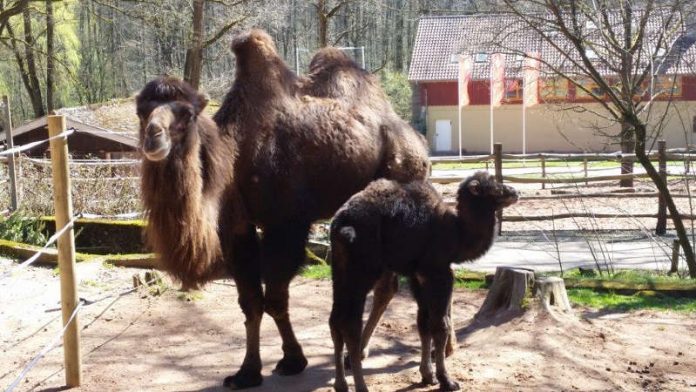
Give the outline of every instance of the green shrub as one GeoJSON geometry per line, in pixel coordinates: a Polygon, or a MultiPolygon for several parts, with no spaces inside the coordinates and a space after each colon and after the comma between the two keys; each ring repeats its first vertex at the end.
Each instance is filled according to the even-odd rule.
{"type": "Polygon", "coordinates": [[[20,210],[0,220],[0,238],[12,241],[42,246],[47,242],[47,237],[45,233],[45,224],[37,217],[30,216],[27,212],[20,210]]]}
{"type": "Polygon", "coordinates": [[[382,86],[397,114],[405,121],[410,122],[412,115],[411,109],[412,91],[411,86],[405,74],[404,73],[388,70],[384,70],[379,73],[382,86]]]}

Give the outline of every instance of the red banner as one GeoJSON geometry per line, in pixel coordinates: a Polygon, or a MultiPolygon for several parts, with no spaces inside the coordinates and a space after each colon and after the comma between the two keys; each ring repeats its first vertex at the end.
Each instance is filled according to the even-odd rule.
{"type": "Polygon", "coordinates": [[[535,52],[536,53],[528,53],[524,70],[523,105],[527,107],[533,106],[539,103],[538,91],[540,70],[539,54],[535,52]]]}
{"type": "Polygon", "coordinates": [[[491,54],[490,82],[491,90],[491,105],[498,108],[501,104],[505,93],[505,87],[504,83],[505,75],[505,59],[504,54],[498,53],[491,54]]]}
{"type": "Polygon", "coordinates": [[[459,106],[461,107],[466,106],[470,104],[470,98],[468,92],[468,86],[471,80],[472,76],[473,63],[470,56],[460,56],[459,59],[458,84],[458,88],[459,106]]]}

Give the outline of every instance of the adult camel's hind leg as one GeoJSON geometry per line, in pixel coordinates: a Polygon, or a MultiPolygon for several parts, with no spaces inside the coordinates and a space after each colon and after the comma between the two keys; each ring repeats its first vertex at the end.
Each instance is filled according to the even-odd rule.
{"type": "Polygon", "coordinates": [[[260,263],[260,249],[255,226],[247,225],[245,233],[232,235],[230,227],[226,227],[223,221],[220,232],[223,240],[223,251],[227,260],[230,271],[235,281],[238,293],[238,302],[246,318],[245,324],[246,332],[246,353],[240,370],[234,375],[225,378],[223,385],[234,390],[257,386],[262,383],[261,369],[262,365],[259,352],[260,346],[260,326],[263,314],[263,293],[261,284],[260,263]]]}
{"type": "Polygon", "coordinates": [[[264,302],[265,311],[273,318],[282,339],[283,358],[278,362],[275,371],[281,375],[293,375],[302,372],[307,365],[307,361],[293,331],[288,311],[289,289],[290,282],[297,273],[305,258],[305,246],[310,227],[309,223],[292,223],[287,225],[265,228],[262,243],[262,274],[266,287],[264,302]]]}

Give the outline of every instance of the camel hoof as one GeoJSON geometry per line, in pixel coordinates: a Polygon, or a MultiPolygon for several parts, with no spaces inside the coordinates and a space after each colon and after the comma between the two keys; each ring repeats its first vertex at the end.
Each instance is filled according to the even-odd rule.
{"type": "Polygon", "coordinates": [[[346,380],[340,381],[342,382],[336,381],[334,384],[334,391],[337,392],[349,392],[349,388],[347,383],[346,380]]]}
{"type": "Polygon", "coordinates": [[[429,386],[437,384],[437,383],[432,376],[428,377],[422,377],[422,379],[420,385],[425,386],[429,386]]]}
{"type": "Polygon", "coordinates": [[[232,376],[229,376],[224,379],[223,386],[232,390],[239,390],[258,386],[262,384],[263,378],[259,372],[255,373],[256,372],[242,371],[240,370],[238,373],[232,376]]]}
{"type": "Polygon", "coordinates": [[[278,362],[274,371],[276,373],[282,376],[286,376],[295,375],[301,373],[306,367],[308,363],[307,359],[303,355],[290,357],[286,356],[278,362]]]}
{"type": "Polygon", "coordinates": [[[448,380],[444,380],[444,382],[441,381],[439,390],[442,391],[455,391],[460,390],[460,387],[458,383],[454,381],[448,380]]]}

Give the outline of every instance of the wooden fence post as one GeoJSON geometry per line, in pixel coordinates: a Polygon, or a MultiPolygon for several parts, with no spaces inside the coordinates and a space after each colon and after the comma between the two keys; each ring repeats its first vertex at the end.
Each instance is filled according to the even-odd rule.
{"type": "MultiPolygon", "coordinates": [[[[15,160],[15,154],[10,154],[8,157],[8,166],[10,202],[10,207],[11,211],[16,211],[19,203],[17,191],[17,180],[15,160]]],[[[7,146],[8,150],[14,148],[12,130],[13,126],[12,123],[10,102],[8,96],[3,96],[2,100],[4,105],[4,109],[7,129],[5,131],[7,146]]]]}
{"type": "MultiPolygon", "coordinates": [[[[57,241],[61,291],[61,302],[63,325],[68,324],[63,338],[64,350],[64,362],[66,374],[66,384],[70,387],[81,386],[81,362],[79,328],[77,314],[70,323],[70,318],[78,305],[75,269],[74,229],[70,227],[57,241]]],[[[68,161],[68,152],[67,137],[50,140],[50,154],[51,158],[56,229],[59,230],[69,224],[73,218],[72,203],[68,161]]],[[[48,130],[50,138],[66,131],[66,121],[64,116],[49,115],[47,119],[48,130]]]]}
{"type": "Polygon", "coordinates": [[[672,256],[671,263],[671,267],[669,273],[670,274],[677,273],[678,271],[678,266],[680,250],[680,241],[675,239],[673,242],[672,256]]]}
{"type": "MultiPolygon", "coordinates": [[[[664,235],[666,232],[667,215],[666,202],[664,198],[661,194],[658,197],[658,214],[655,232],[658,235],[664,235]]],[[[658,140],[659,173],[662,180],[666,182],[667,178],[666,155],[666,142],[663,140],[658,140]]]]}
{"type": "MultiPolygon", "coordinates": [[[[584,157],[583,162],[584,178],[587,179],[588,177],[588,159],[584,157]]],[[[586,179],[585,183],[586,187],[588,185],[588,181],[586,179]]]]}
{"type": "MultiPolygon", "coordinates": [[[[544,156],[540,154],[541,169],[542,173],[542,178],[545,179],[546,179],[546,163],[545,158],[544,156]]],[[[544,186],[546,185],[545,182],[542,182],[541,184],[541,188],[543,189],[547,188],[544,186]]]]}
{"type": "MultiPolygon", "coordinates": [[[[497,182],[501,184],[503,183],[502,166],[502,143],[494,143],[494,154],[495,174],[495,178],[497,182]]],[[[498,210],[496,213],[498,228],[498,234],[500,235],[502,232],[502,210],[498,210]]]]}

